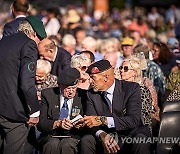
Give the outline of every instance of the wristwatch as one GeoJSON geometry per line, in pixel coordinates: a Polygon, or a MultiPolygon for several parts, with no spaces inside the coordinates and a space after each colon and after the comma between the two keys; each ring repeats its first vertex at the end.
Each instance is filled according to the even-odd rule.
{"type": "Polygon", "coordinates": [[[100,121],[102,122],[102,126],[103,124],[104,126],[107,119],[107,117],[105,116],[100,116],[100,121]]]}

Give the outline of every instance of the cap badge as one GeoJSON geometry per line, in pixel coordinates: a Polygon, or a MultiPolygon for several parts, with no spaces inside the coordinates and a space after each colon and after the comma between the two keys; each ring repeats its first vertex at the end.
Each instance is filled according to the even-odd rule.
{"type": "Polygon", "coordinates": [[[91,71],[92,74],[99,73],[100,73],[100,71],[97,67],[93,67],[91,71]]]}

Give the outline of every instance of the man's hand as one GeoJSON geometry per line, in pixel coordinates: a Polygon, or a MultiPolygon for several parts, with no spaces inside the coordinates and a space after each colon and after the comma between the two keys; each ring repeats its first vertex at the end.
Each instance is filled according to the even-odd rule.
{"type": "Polygon", "coordinates": [[[86,126],[90,128],[97,126],[103,125],[102,124],[102,123],[100,119],[100,116],[84,116],[84,118],[80,119],[80,121],[84,121],[83,126],[86,126]]]}
{"type": "Polygon", "coordinates": [[[28,121],[27,122],[28,125],[31,126],[35,126],[39,121],[39,117],[30,117],[28,121]]]}
{"type": "Polygon", "coordinates": [[[54,120],[53,129],[55,129],[61,126],[61,122],[63,121],[60,120],[56,120],[55,122],[54,120]]]}
{"type": "Polygon", "coordinates": [[[117,153],[118,151],[119,149],[120,151],[120,146],[118,145],[118,141],[115,141],[117,140],[113,137],[115,136],[112,136],[106,133],[107,132],[102,132],[100,135],[100,139],[105,149],[108,153],[117,153]]]}
{"type": "Polygon", "coordinates": [[[75,128],[80,129],[78,128],[83,127],[84,120],[82,119],[84,118],[80,119],[79,120],[74,122],[75,123],[72,123],[75,128]]]}
{"type": "Polygon", "coordinates": [[[73,127],[73,124],[71,122],[71,120],[70,120],[66,118],[62,120],[61,123],[60,127],[64,129],[69,130],[73,127]]]}

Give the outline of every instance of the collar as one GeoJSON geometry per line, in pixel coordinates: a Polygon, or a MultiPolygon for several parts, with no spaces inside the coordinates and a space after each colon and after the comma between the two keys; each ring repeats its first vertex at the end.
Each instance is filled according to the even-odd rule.
{"type": "Polygon", "coordinates": [[[19,15],[15,17],[15,19],[23,17],[25,18],[27,16],[23,15],[19,15]]]}
{"type": "Polygon", "coordinates": [[[113,95],[113,94],[115,87],[115,79],[112,85],[109,89],[106,90],[106,92],[112,95],[113,95]]]}
{"type": "Polygon", "coordinates": [[[56,58],[58,50],[58,48],[56,46],[55,54],[52,60],[54,62],[56,58]]]}

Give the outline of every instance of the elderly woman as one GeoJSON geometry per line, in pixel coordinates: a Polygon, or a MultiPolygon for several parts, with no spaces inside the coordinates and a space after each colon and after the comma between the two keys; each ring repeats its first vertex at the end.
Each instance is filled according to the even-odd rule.
{"type": "Polygon", "coordinates": [[[142,77],[142,67],[140,59],[134,56],[132,56],[128,59],[124,60],[121,67],[120,66],[121,77],[124,81],[125,80],[133,82],[136,82],[140,84],[141,93],[142,107],[142,113],[144,120],[145,125],[149,126],[151,129],[152,125],[152,119],[151,117],[153,105],[152,107],[152,99],[151,94],[149,90],[144,84],[144,79],[142,77]]]}
{"type": "Polygon", "coordinates": [[[80,75],[79,85],[78,83],[78,88],[86,90],[88,90],[90,85],[90,80],[89,76],[86,72],[86,71],[88,67],[91,63],[91,60],[84,54],[78,54],[80,55],[76,55],[72,56],[71,61],[71,67],[73,68],[77,68],[75,69],[79,70],[81,77],[80,75]]]}
{"type": "Polygon", "coordinates": [[[51,70],[51,65],[49,61],[40,59],[38,60],[37,61],[36,76],[36,84],[37,92],[38,100],[41,100],[41,91],[44,89],[52,87],[56,87],[58,86],[57,81],[57,77],[53,75],[50,74],[51,70]]]}

